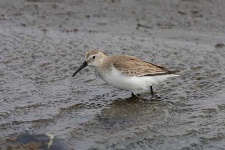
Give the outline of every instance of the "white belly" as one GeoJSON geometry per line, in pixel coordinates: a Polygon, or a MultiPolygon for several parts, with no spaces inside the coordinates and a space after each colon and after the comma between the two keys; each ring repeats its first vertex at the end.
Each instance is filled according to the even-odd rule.
{"type": "Polygon", "coordinates": [[[142,90],[149,90],[151,85],[157,84],[162,81],[170,77],[177,76],[179,75],[168,75],[152,76],[138,77],[134,76],[132,77],[126,76],[121,74],[118,70],[114,69],[110,74],[100,74],[100,76],[102,79],[103,80],[110,85],[111,85],[117,88],[131,91],[142,90]]]}

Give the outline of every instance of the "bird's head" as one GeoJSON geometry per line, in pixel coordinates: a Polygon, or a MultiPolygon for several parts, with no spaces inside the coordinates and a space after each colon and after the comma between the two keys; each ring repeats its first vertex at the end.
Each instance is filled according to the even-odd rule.
{"type": "Polygon", "coordinates": [[[73,75],[72,77],[73,77],[81,70],[87,66],[90,66],[97,67],[102,65],[105,58],[106,57],[107,57],[104,53],[98,50],[92,50],[88,52],[87,52],[85,56],[85,62],[83,62],[83,63],[76,71],[73,75]]]}

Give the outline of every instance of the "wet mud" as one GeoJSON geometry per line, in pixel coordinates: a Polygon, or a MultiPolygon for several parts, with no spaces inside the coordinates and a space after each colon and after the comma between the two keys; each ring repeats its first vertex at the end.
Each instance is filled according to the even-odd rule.
{"type": "Polygon", "coordinates": [[[175,1],[153,0],[128,1],[116,0],[99,1],[77,0],[56,1],[50,0],[45,1],[39,0],[21,0],[10,2],[6,0],[0,0],[0,7],[0,135],[1,141],[13,135],[22,135],[27,132],[39,135],[52,132],[57,138],[63,139],[68,147],[76,149],[164,149],[224,149],[225,133],[225,89],[225,38],[224,34],[225,24],[225,2],[221,0],[179,0],[175,1]],[[84,60],[84,54],[89,50],[97,48],[110,55],[119,54],[133,55],[147,61],[170,68],[179,70],[180,77],[172,78],[158,85],[154,86],[154,90],[161,100],[150,101],[148,92],[139,91],[140,98],[132,98],[130,92],[116,89],[106,84],[95,76],[93,68],[87,67],[73,78],[71,76],[84,60]]]}

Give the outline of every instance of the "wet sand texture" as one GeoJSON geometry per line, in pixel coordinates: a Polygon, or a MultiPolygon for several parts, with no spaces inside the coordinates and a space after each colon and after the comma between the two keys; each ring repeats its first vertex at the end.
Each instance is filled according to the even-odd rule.
{"type": "MultiPolygon", "coordinates": [[[[76,149],[157,149],[163,150],[174,149],[202,149],[206,150],[217,149],[224,149],[225,133],[225,107],[224,103],[225,97],[224,91],[225,85],[225,33],[225,0],[109,0],[11,0],[0,0],[0,137],[3,139],[13,134],[20,134],[26,131],[36,133],[52,133],[57,137],[65,140],[69,147],[76,149]],[[80,72],[75,78],[70,77],[84,60],[84,54],[89,50],[98,48],[110,55],[119,54],[133,55],[150,62],[167,67],[175,68],[180,70],[181,77],[170,79],[154,87],[154,89],[161,98],[161,101],[145,101],[134,99],[130,100],[130,92],[119,90],[107,85],[94,75],[94,70],[88,67],[80,72]]],[[[140,92],[142,98],[148,98],[148,93],[140,92]]]]}

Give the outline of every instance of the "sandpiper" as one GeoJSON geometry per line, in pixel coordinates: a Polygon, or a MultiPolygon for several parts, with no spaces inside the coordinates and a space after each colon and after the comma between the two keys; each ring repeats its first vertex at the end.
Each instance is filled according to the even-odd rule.
{"type": "Polygon", "coordinates": [[[110,85],[111,85],[117,88],[125,90],[128,90],[132,92],[132,96],[134,96],[134,91],[141,90],[150,90],[151,95],[153,96],[154,94],[153,90],[152,85],[156,84],[170,77],[180,76],[175,73],[175,71],[171,71],[164,67],[159,66],[148,62],[146,62],[133,56],[122,55],[112,56],[108,56],[104,53],[98,50],[93,50],[86,53],[84,62],[75,72],[72,77],[73,77],[81,70],[85,67],[87,66],[91,66],[95,68],[96,74],[104,81],[110,85]]]}

